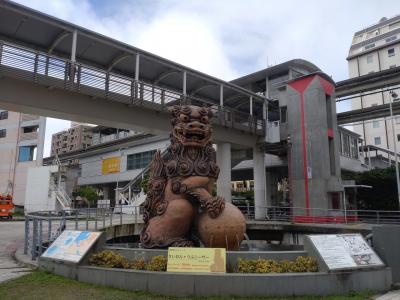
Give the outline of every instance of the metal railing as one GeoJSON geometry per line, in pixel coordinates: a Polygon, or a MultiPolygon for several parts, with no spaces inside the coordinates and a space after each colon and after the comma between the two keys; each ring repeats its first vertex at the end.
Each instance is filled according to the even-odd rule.
{"type": "MultiPolygon", "coordinates": [[[[48,244],[55,240],[65,229],[76,230],[97,231],[113,225],[132,224],[138,225],[143,223],[143,207],[137,206],[120,205],[113,208],[84,208],[65,210],[59,212],[51,211],[45,211],[29,213],[25,216],[25,229],[24,254],[30,254],[33,261],[44,252],[48,244]]],[[[267,222],[280,222],[296,224],[302,223],[319,224],[395,224],[400,225],[400,211],[356,210],[349,210],[310,208],[295,207],[267,206],[257,208],[265,212],[265,217],[256,220],[267,222]]],[[[245,216],[247,220],[255,220],[255,206],[246,205],[244,206],[237,206],[245,216]]]]}
{"type": "Polygon", "coordinates": [[[238,205],[237,207],[239,208],[248,220],[255,220],[256,209],[264,215],[256,220],[278,222],[301,223],[324,224],[400,224],[400,211],[367,210],[349,210],[333,209],[315,208],[293,207],[271,206],[257,207],[248,205],[246,206],[242,206],[238,205]]]}
{"type": "Polygon", "coordinates": [[[58,212],[54,211],[46,211],[34,212],[26,214],[25,221],[24,254],[30,254],[33,261],[43,253],[49,244],[53,241],[66,229],[73,230],[97,231],[110,226],[126,224],[139,224],[143,223],[142,208],[138,206],[130,207],[129,213],[126,213],[127,206],[115,208],[84,208],[64,210],[58,212]]]}
{"type": "Polygon", "coordinates": [[[226,127],[234,128],[261,135],[265,135],[265,124],[264,120],[255,116],[199,98],[183,94],[179,92],[141,81],[87,65],[75,62],[31,49],[21,47],[4,41],[0,41],[0,75],[31,81],[37,84],[68,90],[79,93],[122,103],[132,106],[143,106],[160,111],[166,110],[170,105],[194,104],[211,107],[216,117],[212,121],[226,127]]]}

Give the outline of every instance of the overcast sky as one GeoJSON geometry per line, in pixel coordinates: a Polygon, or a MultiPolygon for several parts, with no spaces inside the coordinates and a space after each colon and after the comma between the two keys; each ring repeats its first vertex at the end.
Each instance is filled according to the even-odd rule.
{"type": "MultiPolygon", "coordinates": [[[[337,81],[348,78],[346,58],[354,32],[379,21],[381,17],[390,17],[400,13],[400,6],[398,0],[339,0],[335,1],[309,0],[305,1],[231,0],[168,0],[163,1],[149,0],[69,0],[18,0],[17,2],[122,41],[198,70],[223,79],[228,80],[295,58],[302,58],[312,62],[337,81]]],[[[49,154],[51,134],[69,126],[69,122],[52,119],[48,119],[46,135],[46,148],[45,155],[49,154]]]]}

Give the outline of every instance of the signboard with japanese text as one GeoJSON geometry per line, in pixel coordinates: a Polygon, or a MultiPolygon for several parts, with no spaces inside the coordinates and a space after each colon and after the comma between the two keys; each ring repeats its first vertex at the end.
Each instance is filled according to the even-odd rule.
{"type": "Polygon", "coordinates": [[[226,249],[222,248],[199,248],[177,247],[170,247],[168,250],[168,259],[167,272],[204,272],[213,273],[211,272],[226,273],[226,249]]]}
{"type": "Polygon", "coordinates": [[[116,173],[120,172],[120,157],[110,157],[112,158],[103,159],[102,162],[102,174],[104,175],[112,173],[116,173]]]}
{"type": "Polygon", "coordinates": [[[308,236],[317,251],[325,263],[329,270],[334,270],[353,269],[369,267],[376,267],[385,266],[381,260],[360,234],[331,234],[329,235],[312,235],[308,236]]]}
{"type": "Polygon", "coordinates": [[[87,252],[94,244],[100,236],[101,232],[80,231],[66,230],[61,233],[61,234],[49,247],[43,254],[42,257],[60,260],[68,261],[74,263],[79,263],[80,261],[87,252]]]}

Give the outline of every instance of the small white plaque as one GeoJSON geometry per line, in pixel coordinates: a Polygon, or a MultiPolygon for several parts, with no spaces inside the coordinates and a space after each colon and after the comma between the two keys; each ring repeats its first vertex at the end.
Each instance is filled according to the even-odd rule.
{"type": "Polygon", "coordinates": [[[42,257],[54,259],[67,261],[75,263],[79,263],[80,261],[87,252],[94,244],[100,236],[101,232],[80,231],[65,230],[61,234],[49,247],[43,254],[42,257]]]}
{"type": "Polygon", "coordinates": [[[309,238],[330,270],[336,270],[354,268],[374,267],[379,266],[384,266],[384,264],[373,250],[360,234],[340,234],[334,235],[310,235],[309,238]]]}

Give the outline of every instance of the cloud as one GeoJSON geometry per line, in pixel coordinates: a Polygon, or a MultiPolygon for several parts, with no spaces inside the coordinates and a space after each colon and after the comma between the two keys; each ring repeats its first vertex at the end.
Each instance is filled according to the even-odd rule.
{"type": "MultiPolygon", "coordinates": [[[[268,1],[264,0],[221,0],[217,1],[175,0],[158,1],[154,0],[140,0],[132,1],[116,0],[112,1],[102,0],[16,0],[21,3],[49,14],[141,48],[203,72],[228,80],[265,68],[269,65],[281,63],[294,58],[301,58],[311,61],[336,80],[348,79],[347,63],[346,59],[353,35],[357,31],[378,21],[383,16],[390,17],[399,12],[393,10],[399,3],[395,0],[388,0],[383,3],[375,0],[355,1],[340,0],[332,1],[309,0],[300,2],[295,0],[268,1]]],[[[49,122],[48,129],[54,124],[49,122]]]]}

